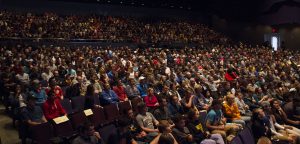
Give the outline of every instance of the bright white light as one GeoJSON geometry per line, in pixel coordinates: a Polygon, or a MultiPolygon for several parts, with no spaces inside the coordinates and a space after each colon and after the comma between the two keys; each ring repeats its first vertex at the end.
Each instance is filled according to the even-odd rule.
{"type": "Polygon", "coordinates": [[[277,51],[278,47],[278,38],[274,36],[271,38],[271,41],[272,47],[274,51],[277,51]]]}

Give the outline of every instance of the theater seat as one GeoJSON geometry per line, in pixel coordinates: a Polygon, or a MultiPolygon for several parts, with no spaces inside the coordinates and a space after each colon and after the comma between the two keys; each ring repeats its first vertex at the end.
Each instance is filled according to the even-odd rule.
{"type": "Polygon", "coordinates": [[[103,126],[107,124],[108,123],[106,119],[105,112],[104,114],[104,109],[99,107],[95,107],[97,108],[92,109],[93,113],[93,115],[89,116],[90,121],[91,121],[96,128],[102,127],[103,126]]]}
{"type": "Polygon", "coordinates": [[[240,137],[238,136],[234,137],[234,138],[231,142],[231,144],[243,144],[243,143],[240,137]]]}
{"type": "Polygon", "coordinates": [[[108,140],[109,138],[112,134],[116,134],[117,133],[117,129],[115,125],[111,124],[109,125],[108,125],[100,129],[99,132],[101,136],[105,143],[109,144],[108,140]]]}
{"type": "Polygon", "coordinates": [[[83,112],[79,112],[71,115],[71,122],[74,129],[77,130],[77,128],[85,122],[88,121],[88,120],[84,112],[82,111],[83,112]]]}
{"type": "Polygon", "coordinates": [[[60,102],[62,106],[66,111],[68,115],[73,113],[72,105],[70,99],[66,98],[62,100],[60,100],[60,102]]]}
{"type": "Polygon", "coordinates": [[[71,100],[73,111],[74,112],[76,113],[77,112],[83,111],[84,109],[85,99],[86,98],[82,96],[78,96],[76,97],[72,97],[71,100]]]}
{"type": "Polygon", "coordinates": [[[253,136],[249,128],[247,127],[245,127],[239,134],[240,137],[243,143],[244,144],[255,144],[255,141],[253,136]]]}
{"type": "Polygon", "coordinates": [[[55,137],[54,136],[54,134],[51,124],[47,122],[48,123],[44,123],[37,125],[31,127],[32,133],[32,139],[35,143],[40,144],[51,144],[52,142],[51,143],[51,138],[55,137]]]}
{"type": "Polygon", "coordinates": [[[104,111],[108,122],[111,123],[116,121],[119,117],[119,112],[118,108],[116,104],[111,104],[104,106],[104,111]]]}
{"type": "Polygon", "coordinates": [[[125,116],[127,111],[132,108],[131,107],[131,106],[129,101],[126,101],[118,103],[119,112],[121,116],[125,116]]]}

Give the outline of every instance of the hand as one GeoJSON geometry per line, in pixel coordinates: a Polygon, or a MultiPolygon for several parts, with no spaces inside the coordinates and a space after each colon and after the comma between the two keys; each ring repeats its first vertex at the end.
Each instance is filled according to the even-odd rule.
{"type": "Polygon", "coordinates": [[[101,137],[99,133],[100,132],[94,132],[94,136],[98,139],[101,139],[101,137]]]}
{"type": "Polygon", "coordinates": [[[292,130],[294,128],[290,126],[284,126],[284,129],[287,130],[288,129],[292,130]]]}
{"type": "Polygon", "coordinates": [[[225,129],[225,125],[219,125],[218,128],[220,130],[224,130],[225,129]]]}

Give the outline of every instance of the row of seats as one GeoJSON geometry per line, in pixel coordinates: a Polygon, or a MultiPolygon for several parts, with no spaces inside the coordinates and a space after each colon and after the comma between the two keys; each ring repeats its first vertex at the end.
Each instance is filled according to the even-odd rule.
{"type": "MultiPolygon", "coordinates": [[[[66,111],[68,115],[71,114],[78,112],[83,111],[85,107],[85,97],[83,96],[76,96],[78,97],[73,97],[70,99],[68,99],[66,98],[60,101],[61,104],[66,111]]],[[[143,101],[143,99],[139,97],[136,98],[130,101],[125,102],[121,102],[117,104],[117,107],[120,107],[121,113],[125,112],[121,109],[123,105],[128,105],[132,106],[133,110],[136,111],[137,109],[137,107],[136,107],[138,103],[143,101]]],[[[94,101],[95,105],[101,105],[98,95],[94,96],[94,101]]]]}
{"type": "Polygon", "coordinates": [[[109,135],[116,133],[116,121],[125,115],[125,112],[129,109],[137,110],[136,105],[143,100],[141,98],[137,98],[131,101],[120,102],[116,104],[112,104],[101,107],[96,107],[91,109],[93,114],[88,116],[84,112],[84,103],[85,97],[79,96],[69,99],[65,99],[60,101],[65,110],[67,111],[69,120],[65,122],[58,124],[53,123],[55,122],[49,122],[35,126],[31,128],[32,133],[31,138],[34,141],[39,144],[49,144],[54,142],[52,141],[63,141],[63,143],[67,143],[71,141],[77,134],[77,129],[80,125],[86,121],[90,121],[95,127],[97,131],[99,131],[104,141],[108,140],[109,135]]]}

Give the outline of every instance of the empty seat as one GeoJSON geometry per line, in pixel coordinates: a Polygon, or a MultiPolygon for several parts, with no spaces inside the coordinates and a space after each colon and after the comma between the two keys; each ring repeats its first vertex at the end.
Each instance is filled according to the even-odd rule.
{"type": "Polygon", "coordinates": [[[245,127],[239,134],[240,137],[243,143],[244,144],[255,144],[255,141],[253,136],[249,128],[247,127],[245,127]]]}
{"type": "Polygon", "coordinates": [[[40,144],[51,144],[51,140],[50,139],[54,137],[54,133],[52,127],[50,123],[44,123],[37,125],[33,126],[30,128],[32,133],[31,132],[32,139],[35,143],[40,144]]]}
{"type": "Polygon", "coordinates": [[[130,108],[131,110],[131,106],[129,101],[126,101],[118,103],[119,112],[121,116],[127,115],[126,114],[126,113],[130,108]]]}
{"type": "Polygon", "coordinates": [[[119,112],[118,108],[116,104],[110,104],[105,106],[104,105],[104,110],[107,120],[109,123],[112,122],[116,121],[119,117],[119,112]]]}
{"type": "Polygon", "coordinates": [[[55,124],[53,125],[55,133],[56,136],[69,139],[69,138],[73,137],[75,133],[72,127],[72,125],[70,121],[67,121],[59,124],[55,124]]]}
{"type": "Polygon", "coordinates": [[[71,119],[71,123],[72,121],[73,128],[77,130],[78,127],[82,124],[88,120],[84,112],[83,111],[81,112],[77,112],[79,113],[72,114],[71,119]]]}
{"type": "Polygon", "coordinates": [[[79,112],[84,110],[85,99],[86,98],[82,96],[78,96],[76,97],[72,97],[71,100],[73,111],[74,112],[79,112]]]}
{"type": "Polygon", "coordinates": [[[70,99],[66,98],[62,100],[60,100],[60,102],[62,106],[66,111],[68,115],[73,113],[72,105],[70,99]]]}
{"type": "Polygon", "coordinates": [[[95,107],[97,108],[92,109],[93,113],[93,115],[89,116],[90,120],[96,128],[101,127],[106,124],[107,124],[106,115],[105,117],[104,109],[100,107],[95,107]]]}

